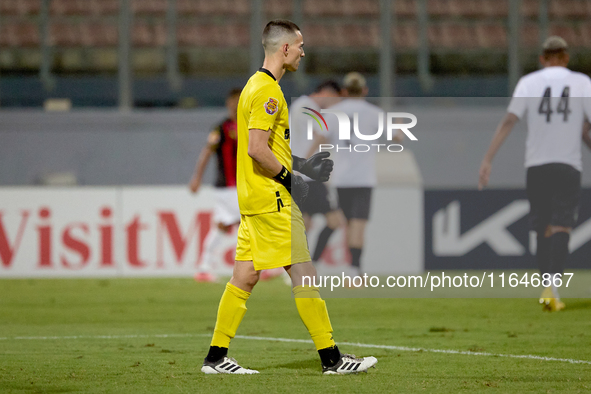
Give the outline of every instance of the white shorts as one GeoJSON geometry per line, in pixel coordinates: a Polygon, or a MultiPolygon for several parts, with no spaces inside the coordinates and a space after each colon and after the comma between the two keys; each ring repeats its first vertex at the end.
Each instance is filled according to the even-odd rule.
{"type": "Polygon", "coordinates": [[[237,196],[237,189],[233,187],[214,188],[214,195],[216,202],[214,209],[214,215],[213,219],[215,223],[220,223],[226,226],[239,223],[241,218],[237,196]]]}

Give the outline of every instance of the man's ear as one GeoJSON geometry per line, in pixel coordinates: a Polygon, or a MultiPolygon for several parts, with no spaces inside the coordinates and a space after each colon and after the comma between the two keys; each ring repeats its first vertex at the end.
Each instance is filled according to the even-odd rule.
{"type": "Polygon", "coordinates": [[[289,48],[289,43],[288,45],[287,43],[282,46],[282,50],[285,57],[286,56],[287,58],[288,54],[289,48]]]}

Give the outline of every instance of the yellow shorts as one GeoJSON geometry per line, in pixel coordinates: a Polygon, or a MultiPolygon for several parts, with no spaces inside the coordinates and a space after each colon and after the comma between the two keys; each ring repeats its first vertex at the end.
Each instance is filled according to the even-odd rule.
{"type": "Polygon", "coordinates": [[[276,212],[254,215],[241,215],[241,220],[238,235],[236,254],[236,261],[253,261],[255,270],[271,269],[311,261],[309,253],[302,214],[296,205],[282,207],[280,211],[276,212]]]}

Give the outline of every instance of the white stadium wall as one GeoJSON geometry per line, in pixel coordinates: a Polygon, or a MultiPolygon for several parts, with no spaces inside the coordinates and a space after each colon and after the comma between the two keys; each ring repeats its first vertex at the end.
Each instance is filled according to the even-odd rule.
{"type": "MultiPolygon", "coordinates": [[[[211,188],[204,187],[196,197],[183,186],[151,186],[147,187],[80,187],[64,188],[42,187],[0,187],[0,278],[59,277],[132,277],[191,276],[197,271],[204,239],[212,224],[214,198],[211,188]]],[[[423,269],[422,190],[411,188],[393,188],[385,187],[376,189],[373,196],[372,216],[367,229],[367,245],[363,258],[366,273],[373,274],[420,273],[423,269]]],[[[343,231],[339,230],[332,238],[323,259],[322,267],[329,269],[346,266],[348,258],[343,231]]],[[[218,251],[215,270],[219,275],[230,275],[233,266],[235,230],[218,251]]],[[[322,219],[317,219],[309,235],[311,244],[322,227],[322,219]]]]}

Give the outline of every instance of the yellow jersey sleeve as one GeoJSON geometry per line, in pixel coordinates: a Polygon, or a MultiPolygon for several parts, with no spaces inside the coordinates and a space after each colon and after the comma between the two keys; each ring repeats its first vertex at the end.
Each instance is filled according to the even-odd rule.
{"type": "Polygon", "coordinates": [[[270,129],[274,129],[278,115],[282,112],[283,108],[281,108],[283,100],[281,100],[283,96],[277,84],[268,84],[257,91],[251,101],[250,116],[248,124],[248,129],[258,129],[266,131],[270,129]]]}
{"type": "Polygon", "coordinates": [[[237,114],[238,118],[237,123],[238,142],[237,153],[237,192],[241,215],[253,215],[280,211],[281,207],[291,205],[291,197],[288,191],[283,185],[272,178],[248,155],[248,150],[250,130],[257,129],[268,131],[269,135],[268,145],[276,159],[290,171],[292,163],[291,156],[288,107],[280,87],[274,79],[267,73],[259,71],[252,76],[243,89],[240,98],[237,114]]]}

